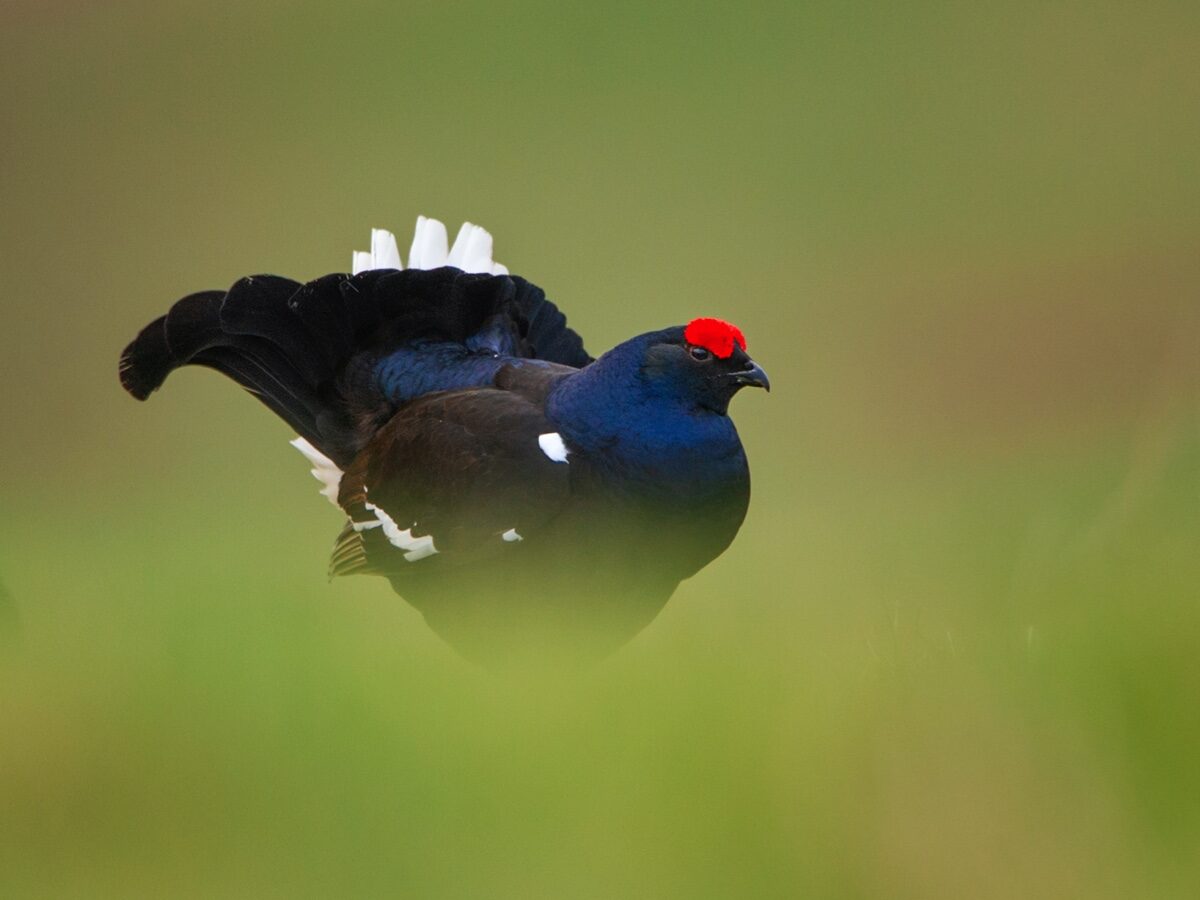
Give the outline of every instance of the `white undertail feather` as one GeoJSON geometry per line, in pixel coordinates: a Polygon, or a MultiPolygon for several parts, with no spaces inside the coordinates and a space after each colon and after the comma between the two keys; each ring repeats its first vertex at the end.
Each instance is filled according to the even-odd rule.
{"type": "Polygon", "coordinates": [[[336,507],[338,506],[338,493],[341,479],[343,474],[336,464],[318,450],[304,438],[298,437],[289,443],[299,451],[309,462],[313,467],[311,471],[312,475],[324,485],[320,492],[324,496],[336,507]]]}
{"type": "MultiPolygon", "coordinates": [[[[449,265],[470,273],[508,275],[508,268],[492,259],[493,239],[490,233],[483,228],[468,222],[463,223],[452,247],[448,245],[448,235],[445,225],[439,220],[419,216],[414,231],[414,235],[409,254],[408,269],[433,269],[449,265]]],[[[404,269],[395,236],[391,232],[381,229],[371,229],[371,251],[354,251],[352,255],[352,274],[374,269],[404,269]]]]}
{"type": "Polygon", "coordinates": [[[466,272],[501,275],[508,274],[507,268],[492,261],[493,241],[491,234],[481,227],[468,222],[464,222],[449,253],[446,264],[460,269],[466,272]]]}
{"type": "Polygon", "coordinates": [[[446,265],[448,254],[447,230],[441,221],[418,216],[410,252],[409,267],[415,269],[433,269],[446,265]]]}
{"type": "Polygon", "coordinates": [[[371,246],[372,260],[374,268],[387,268],[402,269],[403,266],[395,236],[389,231],[381,229],[372,229],[371,246]]]}
{"type": "Polygon", "coordinates": [[[352,273],[357,274],[363,271],[386,268],[402,269],[403,267],[395,237],[391,232],[381,229],[371,229],[371,250],[366,252],[356,250],[352,255],[352,273]]]}

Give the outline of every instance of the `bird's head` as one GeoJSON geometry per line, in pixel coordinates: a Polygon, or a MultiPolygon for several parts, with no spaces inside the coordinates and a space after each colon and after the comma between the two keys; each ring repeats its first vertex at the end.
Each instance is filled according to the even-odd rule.
{"type": "Polygon", "coordinates": [[[644,348],[641,364],[641,374],[645,383],[653,392],[674,397],[705,410],[725,415],[733,395],[744,386],[752,386],[770,389],[767,373],[746,353],[746,341],[740,329],[719,319],[698,317],[687,325],[670,328],[643,336],[644,348]]]}

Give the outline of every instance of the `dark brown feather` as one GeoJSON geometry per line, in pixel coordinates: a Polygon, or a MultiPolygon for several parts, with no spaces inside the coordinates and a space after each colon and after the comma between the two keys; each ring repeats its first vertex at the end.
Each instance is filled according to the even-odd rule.
{"type": "Polygon", "coordinates": [[[490,388],[428,395],[402,408],[372,439],[343,474],[338,501],[354,523],[378,521],[368,503],[385,511],[401,529],[411,528],[413,536],[432,535],[438,555],[411,562],[385,539],[381,527],[341,535],[330,568],[336,575],[352,571],[396,572],[419,566],[423,569],[473,562],[514,548],[500,536],[513,528],[524,538],[535,537],[566,505],[569,492],[569,466],[549,460],[539,447],[538,436],[552,430],[539,405],[513,392],[490,388]]]}

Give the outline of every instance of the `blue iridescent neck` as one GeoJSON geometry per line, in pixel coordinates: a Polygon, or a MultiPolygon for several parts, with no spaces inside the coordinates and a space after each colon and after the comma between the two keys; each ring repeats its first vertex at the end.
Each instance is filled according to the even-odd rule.
{"type": "Polygon", "coordinates": [[[641,364],[647,348],[664,334],[660,332],[640,336],[617,347],[583,370],[563,380],[549,395],[546,413],[569,444],[586,451],[601,451],[610,459],[664,472],[678,466],[699,466],[718,475],[718,470],[744,468],[744,457],[736,430],[730,418],[702,408],[668,383],[648,377],[641,364]]]}

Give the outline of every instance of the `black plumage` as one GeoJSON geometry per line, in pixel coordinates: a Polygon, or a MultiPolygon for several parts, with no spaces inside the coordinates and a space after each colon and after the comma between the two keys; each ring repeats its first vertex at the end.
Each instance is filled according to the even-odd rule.
{"type": "Polygon", "coordinates": [[[516,276],[469,273],[444,265],[434,269],[374,269],[354,275],[332,274],[303,285],[274,275],[243,278],[226,291],[188,295],[143,330],[121,355],[121,383],[138,400],[150,396],[172,370],[186,364],[209,366],[236,380],[289,424],[348,518],[330,559],[332,574],[383,574],[443,637],[471,658],[501,664],[532,655],[575,660],[604,655],[655,617],[676,586],[725,549],[742,523],[750,493],[745,455],[727,412],[728,401],[743,384],[766,385],[765,376],[746,354],[740,332],[713,319],[642,335],[593,361],[562,315],[539,288],[516,276]]]}

